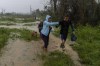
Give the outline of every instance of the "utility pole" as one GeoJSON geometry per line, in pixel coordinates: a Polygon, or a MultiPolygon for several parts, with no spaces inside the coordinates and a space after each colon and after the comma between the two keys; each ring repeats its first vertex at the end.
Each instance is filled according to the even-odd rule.
{"type": "Polygon", "coordinates": [[[3,8],[1,14],[3,15],[3,8]]]}
{"type": "Polygon", "coordinates": [[[30,13],[32,16],[32,8],[30,4],[30,13]]]}
{"type": "Polygon", "coordinates": [[[98,3],[100,3],[100,0],[98,0],[98,3]]]}

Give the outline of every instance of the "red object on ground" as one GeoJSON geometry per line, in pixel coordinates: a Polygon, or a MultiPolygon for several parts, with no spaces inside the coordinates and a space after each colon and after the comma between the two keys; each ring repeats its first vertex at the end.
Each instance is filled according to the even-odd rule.
{"type": "Polygon", "coordinates": [[[33,30],[32,35],[33,36],[37,36],[37,32],[34,32],[33,30]]]}

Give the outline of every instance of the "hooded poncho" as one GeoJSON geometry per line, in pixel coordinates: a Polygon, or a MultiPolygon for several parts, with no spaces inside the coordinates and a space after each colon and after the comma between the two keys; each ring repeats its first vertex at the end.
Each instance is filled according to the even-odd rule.
{"type": "Polygon", "coordinates": [[[45,21],[43,23],[43,27],[41,31],[42,34],[46,36],[48,36],[49,32],[49,26],[53,26],[59,24],[59,22],[49,22],[48,19],[52,17],[48,15],[47,14],[45,21]]]}

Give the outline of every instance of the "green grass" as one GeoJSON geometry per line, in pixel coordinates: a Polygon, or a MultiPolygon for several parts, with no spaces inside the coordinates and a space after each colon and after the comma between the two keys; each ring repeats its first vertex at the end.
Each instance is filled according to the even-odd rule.
{"type": "Polygon", "coordinates": [[[9,38],[11,39],[15,39],[16,38],[21,39],[26,41],[30,41],[35,40],[35,41],[39,40],[39,35],[35,36],[32,36],[32,32],[34,32],[26,29],[10,29],[4,28],[0,28],[0,49],[4,47],[6,45],[9,38]]]}
{"type": "Polygon", "coordinates": [[[68,56],[61,52],[57,51],[53,52],[52,52],[47,55],[42,55],[41,57],[43,61],[44,59],[44,65],[42,66],[74,66],[73,62],[72,61],[69,57],[70,56],[68,56]]]}
{"type": "Polygon", "coordinates": [[[36,41],[39,40],[39,35],[35,36],[32,36],[32,32],[34,32],[26,29],[22,29],[21,33],[20,31],[21,37],[21,38],[27,41],[36,40],[36,41]]]}
{"type": "Polygon", "coordinates": [[[37,33],[37,36],[32,36],[32,32],[33,32],[35,31],[31,31],[27,29],[10,29],[10,31],[16,33],[21,35],[18,35],[17,37],[26,41],[30,41],[35,40],[35,41],[39,40],[39,35],[37,33]]]}
{"type": "Polygon", "coordinates": [[[27,18],[21,21],[25,22],[32,22],[36,21],[32,18],[27,18]]]}
{"type": "Polygon", "coordinates": [[[87,26],[83,27],[81,26],[77,28],[76,33],[76,34],[78,38],[77,43],[79,44],[76,44],[73,48],[78,52],[80,57],[80,58],[83,60],[79,61],[87,66],[100,66],[100,27],[95,27],[87,26]]]}
{"type": "MultiPolygon", "coordinates": [[[[76,35],[78,39],[76,42],[76,43],[73,47],[74,50],[78,52],[79,56],[81,59],[80,63],[81,61],[81,63],[86,65],[87,66],[100,66],[100,26],[93,27],[86,25],[88,26],[81,26],[77,27],[77,28],[75,32],[76,35]]],[[[54,35],[58,37],[60,34],[59,35],[59,30],[55,30],[57,31],[54,31],[54,35]]],[[[70,39],[70,35],[69,33],[68,39],[70,39]]]]}
{"type": "Polygon", "coordinates": [[[0,28],[0,48],[3,48],[5,46],[10,34],[9,30],[2,28],[0,28]]]}
{"type": "Polygon", "coordinates": [[[0,23],[0,25],[7,25],[8,26],[15,25],[17,24],[11,23],[0,23]]]}
{"type": "Polygon", "coordinates": [[[24,24],[24,26],[32,26],[36,24],[34,24],[24,24]]]}
{"type": "Polygon", "coordinates": [[[12,17],[8,18],[0,18],[0,22],[5,21],[15,21],[13,22],[17,21],[12,17]]]}
{"type": "Polygon", "coordinates": [[[54,36],[59,37],[60,35],[60,29],[58,28],[53,29],[55,30],[53,33],[54,36]]]}

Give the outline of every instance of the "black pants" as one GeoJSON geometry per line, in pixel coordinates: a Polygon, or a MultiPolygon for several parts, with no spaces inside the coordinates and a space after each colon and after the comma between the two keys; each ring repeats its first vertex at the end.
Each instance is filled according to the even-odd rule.
{"type": "Polygon", "coordinates": [[[47,48],[49,43],[49,36],[50,35],[46,36],[42,34],[41,35],[42,39],[44,43],[44,47],[47,48]]]}

